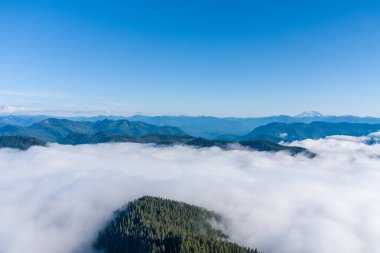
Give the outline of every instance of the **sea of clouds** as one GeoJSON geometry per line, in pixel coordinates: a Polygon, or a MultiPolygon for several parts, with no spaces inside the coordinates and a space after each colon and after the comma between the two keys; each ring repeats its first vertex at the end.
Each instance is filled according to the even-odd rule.
{"type": "Polygon", "coordinates": [[[52,144],[47,147],[34,147],[26,151],[0,149],[0,253],[78,253],[91,252],[90,247],[99,230],[112,216],[112,212],[131,200],[145,195],[160,196],[199,205],[220,213],[225,217],[231,239],[243,245],[257,248],[265,253],[288,252],[296,253],[363,252],[380,252],[380,144],[368,145],[364,143],[368,137],[335,136],[319,140],[308,140],[292,143],[305,147],[319,155],[313,159],[300,156],[293,157],[285,153],[254,152],[245,150],[222,150],[218,148],[197,149],[183,146],[167,147],[127,143],[71,146],[52,144]]]}

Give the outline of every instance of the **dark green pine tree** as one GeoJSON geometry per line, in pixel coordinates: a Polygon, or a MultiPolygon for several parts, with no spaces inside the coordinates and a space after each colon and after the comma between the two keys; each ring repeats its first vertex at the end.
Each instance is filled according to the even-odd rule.
{"type": "Polygon", "coordinates": [[[214,220],[221,223],[221,218],[218,214],[206,210],[202,208],[175,201],[152,197],[144,197],[129,203],[123,208],[116,212],[114,218],[99,234],[93,245],[95,249],[104,250],[109,253],[258,253],[257,249],[253,249],[242,247],[234,243],[228,241],[228,236],[220,230],[213,228],[209,221],[214,220]]]}

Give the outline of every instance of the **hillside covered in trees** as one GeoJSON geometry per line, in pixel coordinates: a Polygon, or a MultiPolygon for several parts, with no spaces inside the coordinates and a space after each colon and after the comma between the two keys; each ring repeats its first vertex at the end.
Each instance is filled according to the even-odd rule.
{"type": "Polygon", "coordinates": [[[214,147],[218,147],[224,149],[232,149],[239,145],[248,149],[256,151],[263,151],[272,152],[285,151],[292,155],[302,154],[309,158],[313,158],[317,155],[305,148],[294,146],[285,146],[271,141],[265,140],[236,141],[218,140],[211,140],[202,138],[198,138],[186,135],[182,136],[168,135],[148,135],[137,137],[132,137],[125,135],[117,135],[107,132],[98,132],[95,134],[90,135],[86,134],[74,134],[76,133],[69,134],[64,138],[60,139],[58,143],[74,145],[85,144],[110,143],[122,142],[145,143],[152,143],[160,145],[186,145],[199,148],[214,147]]]}
{"type": "Polygon", "coordinates": [[[109,253],[211,253],[258,253],[257,249],[253,249],[242,247],[234,243],[228,241],[228,236],[222,231],[213,227],[210,222],[221,223],[222,221],[221,216],[215,213],[199,207],[176,201],[153,197],[146,196],[129,203],[123,208],[116,212],[112,221],[100,232],[93,245],[94,249],[99,250],[103,250],[109,253]]]}
{"type": "Polygon", "coordinates": [[[8,125],[0,126],[0,136],[28,136],[38,138],[47,142],[56,142],[61,139],[72,133],[81,134],[94,134],[98,132],[106,132],[117,135],[125,135],[133,137],[156,134],[169,135],[186,135],[186,133],[177,127],[167,126],[157,126],[137,121],[133,122],[126,120],[105,120],[93,122],[87,121],[75,121],[63,119],[49,118],[38,122],[37,122],[29,126],[8,125]]]}
{"type": "MultiPolygon", "coordinates": [[[[186,145],[203,148],[206,147],[219,147],[223,149],[230,149],[242,146],[250,150],[274,152],[285,151],[293,155],[301,154],[311,158],[315,157],[315,154],[304,148],[279,144],[275,138],[255,138],[247,140],[219,140],[190,136],[180,129],[176,127],[168,126],[158,126],[136,121],[120,120],[105,120],[93,122],[91,121],[75,121],[64,119],[49,118],[25,127],[25,126],[10,125],[0,126],[0,136],[17,136],[21,137],[26,136],[30,137],[36,143],[38,138],[42,142],[56,142],[62,144],[68,144],[72,145],[120,142],[151,143],[162,145],[186,145]]],[[[20,149],[24,149],[22,145],[20,149]]]]}
{"type": "Polygon", "coordinates": [[[328,136],[337,135],[360,136],[365,136],[372,133],[380,131],[380,124],[349,123],[342,122],[338,123],[317,122],[313,122],[309,124],[301,123],[293,123],[289,124],[281,123],[272,123],[258,127],[248,134],[237,138],[240,140],[244,140],[263,139],[263,137],[273,141],[284,141],[289,142],[297,140],[312,139],[317,139],[324,138],[328,136]]]}
{"type": "Polygon", "coordinates": [[[0,148],[14,148],[18,149],[25,150],[31,147],[32,146],[44,146],[47,144],[43,141],[33,137],[23,136],[0,136],[0,148]]]}
{"type": "MultiPolygon", "coordinates": [[[[284,115],[263,117],[245,118],[228,117],[224,118],[208,116],[166,116],[164,115],[158,116],[136,115],[128,117],[118,116],[107,116],[101,115],[89,117],[60,117],[60,119],[64,119],[72,121],[83,122],[91,122],[102,121],[106,119],[112,121],[127,120],[133,122],[138,121],[157,126],[172,126],[180,128],[188,134],[194,136],[209,139],[217,139],[234,140],[243,135],[245,136],[259,126],[263,126],[272,123],[283,123],[287,124],[294,123],[304,123],[308,124],[317,121],[321,122],[338,123],[344,122],[353,123],[380,124],[380,118],[351,116],[341,116],[323,115],[317,112],[305,112],[295,117],[284,115]]],[[[52,116],[36,115],[5,115],[0,117],[0,127],[7,125],[13,125],[17,126],[28,127],[34,124],[50,118],[52,116]]],[[[254,138],[258,137],[258,134],[253,134],[254,138]]],[[[353,132],[356,135],[361,134],[359,129],[359,133],[353,132]]],[[[252,135],[247,137],[252,138],[252,135]]]]}

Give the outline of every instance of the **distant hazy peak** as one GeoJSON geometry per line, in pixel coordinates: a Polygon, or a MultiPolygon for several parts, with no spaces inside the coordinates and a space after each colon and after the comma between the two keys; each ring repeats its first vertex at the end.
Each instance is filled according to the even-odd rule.
{"type": "Polygon", "coordinates": [[[324,117],[325,115],[319,112],[315,111],[304,111],[306,112],[302,112],[302,113],[295,116],[296,117],[324,117]]]}

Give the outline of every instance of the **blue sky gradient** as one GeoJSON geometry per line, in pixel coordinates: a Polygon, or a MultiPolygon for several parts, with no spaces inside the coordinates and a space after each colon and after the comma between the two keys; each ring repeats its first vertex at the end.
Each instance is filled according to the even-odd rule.
{"type": "Polygon", "coordinates": [[[142,1],[17,1],[0,1],[0,102],[3,112],[64,114],[108,114],[129,115],[139,113],[147,114],[239,116],[256,116],[286,114],[293,115],[305,110],[316,110],[328,114],[347,114],[380,116],[380,1],[374,1],[205,1],[160,0],[142,1]]]}

